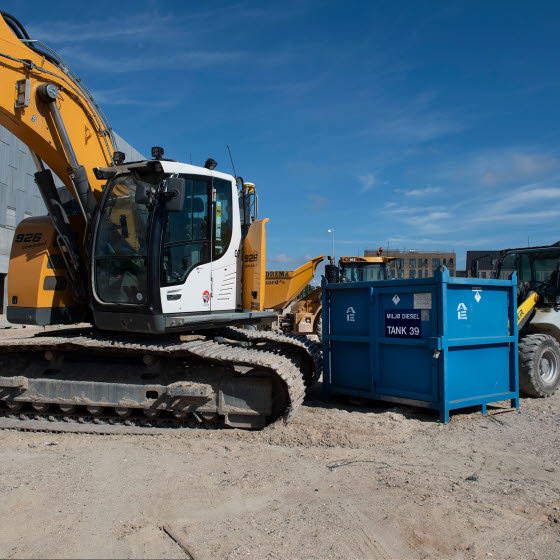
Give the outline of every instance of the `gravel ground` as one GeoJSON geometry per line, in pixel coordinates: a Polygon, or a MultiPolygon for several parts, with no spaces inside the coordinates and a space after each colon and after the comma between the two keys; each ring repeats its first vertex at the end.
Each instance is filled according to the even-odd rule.
{"type": "Polygon", "coordinates": [[[560,558],[560,394],[546,400],[522,399],[520,412],[500,412],[497,408],[487,418],[474,411],[453,414],[451,424],[440,425],[432,414],[420,409],[373,404],[357,407],[339,402],[326,404],[321,401],[319,384],[291,424],[275,426],[256,433],[236,430],[191,431],[159,436],[106,436],[0,431],[0,558],[188,558],[187,554],[160,528],[166,524],[196,559],[409,559],[440,558],[477,559],[560,558]]]}

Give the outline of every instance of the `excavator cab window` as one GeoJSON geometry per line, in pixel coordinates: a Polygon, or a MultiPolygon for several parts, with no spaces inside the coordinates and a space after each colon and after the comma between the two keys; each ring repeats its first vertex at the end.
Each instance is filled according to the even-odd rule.
{"type": "Polygon", "coordinates": [[[189,273],[197,266],[210,261],[210,217],[209,213],[211,197],[211,184],[208,178],[203,177],[197,178],[185,177],[185,194],[182,212],[168,213],[163,236],[162,269],[162,285],[167,286],[184,283],[189,273]]]}
{"type": "Polygon", "coordinates": [[[216,260],[226,253],[231,240],[233,223],[232,214],[232,186],[230,182],[220,179],[214,179],[215,199],[214,234],[215,243],[214,248],[213,260],[216,260]]]}
{"type": "Polygon", "coordinates": [[[111,187],[100,215],[95,245],[96,289],[99,298],[106,303],[118,303],[143,304],[147,294],[147,243],[149,223],[149,211],[146,206],[136,204],[135,199],[136,183],[132,177],[125,177],[116,181],[111,187]]]}

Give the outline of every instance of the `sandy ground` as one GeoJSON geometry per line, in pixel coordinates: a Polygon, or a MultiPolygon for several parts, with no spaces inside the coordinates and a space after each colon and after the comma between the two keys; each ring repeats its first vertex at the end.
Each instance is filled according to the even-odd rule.
{"type": "Polygon", "coordinates": [[[318,385],[292,424],[251,433],[237,430],[192,431],[159,436],[106,436],[0,431],[0,558],[188,558],[187,554],[160,528],[167,524],[197,559],[388,559],[445,558],[475,559],[560,558],[560,394],[547,400],[522,399],[521,410],[483,417],[477,412],[455,413],[449,425],[438,424],[433,415],[419,409],[373,404],[359,408],[339,402],[323,404],[318,385]]]}

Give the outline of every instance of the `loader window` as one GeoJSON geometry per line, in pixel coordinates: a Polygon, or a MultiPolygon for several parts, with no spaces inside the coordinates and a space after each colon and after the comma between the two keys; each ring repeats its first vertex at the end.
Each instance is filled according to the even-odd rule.
{"type": "Polygon", "coordinates": [[[365,265],[355,264],[353,265],[345,265],[342,271],[342,282],[369,281],[386,280],[386,269],[384,264],[373,264],[365,265]]]}
{"type": "Polygon", "coordinates": [[[195,179],[186,177],[185,182],[185,197],[182,211],[168,213],[163,236],[162,267],[162,285],[166,286],[184,283],[191,270],[200,265],[210,261],[210,222],[209,217],[211,183],[205,178],[195,179]]]}
{"type": "Polygon", "coordinates": [[[147,240],[149,224],[149,212],[146,206],[140,206],[135,203],[136,182],[131,177],[117,178],[111,186],[100,214],[95,244],[95,280],[96,292],[101,300],[107,303],[143,304],[147,295],[147,240]]]}
{"type": "Polygon", "coordinates": [[[516,262],[517,254],[508,254],[503,260],[500,266],[499,273],[499,279],[507,280],[512,272],[516,270],[516,262]]]}

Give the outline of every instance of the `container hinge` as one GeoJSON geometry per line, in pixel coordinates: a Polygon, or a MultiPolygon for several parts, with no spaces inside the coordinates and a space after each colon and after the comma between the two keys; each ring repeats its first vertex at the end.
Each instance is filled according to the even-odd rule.
{"type": "Polygon", "coordinates": [[[443,349],[443,337],[431,337],[427,340],[429,340],[429,348],[433,350],[439,351],[443,349]]]}

